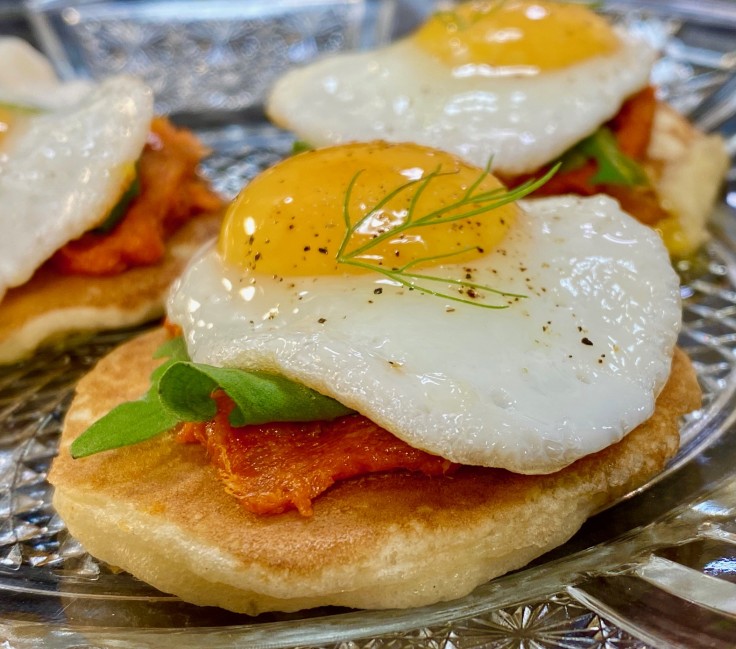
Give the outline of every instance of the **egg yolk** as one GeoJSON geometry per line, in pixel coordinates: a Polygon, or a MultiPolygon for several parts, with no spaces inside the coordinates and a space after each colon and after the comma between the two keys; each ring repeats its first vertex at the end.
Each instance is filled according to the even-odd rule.
{"type": "Polygon", "coordinates": [[[34,107],[11,103],[7,103],[0,101],[0,148],[4,145],[7,138],[12,136],[14,138],[28,128],[29,117],[42,111],[34,107]]]}
{"type": "Polygon", "coordinates": [[[619,40],[607,21],[580,4],[566,4],[542,0],[488,0],[467,2],[452,10],[435,13],[412,37],[427,52],[458,71],[464,66],[485,65],[493,69],[495,74],[534,74],[543,70],[560,69],[596,56],[610,54],[618,48],[619,40]]]}
{"type": "Polygon", "coordinates": [[[504,237],[519,209],[512,203],[488,210],[493,201],[507,192],[496,178],[450,154],[417,145],[374,142],[350,144],[312,151],[291,157],[266,171],[249,183],[226,213],[219,241],[219,253],[229,263],[253,272],[278,276],[329,275],[371,271],[371,267],[400,268],[410,263],[413,269],[444,263],[462,263],[477,258],[498,244],[504,237]],[[344,263],[348,257],[359,264],[344,263]]]}
{"type": "Polygon", "coordinates": [[[2,144],[10,129],[12,124],[15,120],[15,115],[10,109],[0,106],[0,144],[2,144]]]}

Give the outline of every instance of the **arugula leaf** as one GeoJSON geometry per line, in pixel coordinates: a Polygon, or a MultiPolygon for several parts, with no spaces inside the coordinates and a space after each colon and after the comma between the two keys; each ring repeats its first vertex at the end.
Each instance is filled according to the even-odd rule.
{"type": "Polygon", "coordinates": [[[184,421],[207,421],[216,415],[216,406],[211,396],[216,389],[222,389],[234,402],[236,406],[230,414],[230,424],[237,426],[282,421],[328,420],[351,413],[347,407],[304,386],[280,376],[228,368],[220,368],[202,364],[176,362],[167,369],[160,379],[158,389],[162,404],[180,419],[184,421]]]}
{"type": "Polygon", "coordinates": [[[578,148],[581,143],[578,144],[565,152],[559,159],[560,166],[559,171],[560,173],[564,173],[568,171],[572,171],[581,167],[586,164],[591,157],[578,148]]]}
{"type": "Polygon", "coordinates": [[[97,234],[107,234],[115,227],[125,214],[129,205],[141,192],[141,186],[137,167],[137,163],[136,165],[133,178],[131,183],[123,193],[103,221],[91,231],[97,234]]]}
{"type": "Polygon", "coordinates": [[[177,337],[162,344],[155,353],[154,358],[168,358],[151,373],[151,385],[147,393],[139,400],[120,404],[84,431],[71,445],[72,458],[85,457],[99,452],[142,442],[169,430],[180,422],[209,420],[216,414],[217,408],[212,396],[215,390],[224,390],[236,405],[230,415],[230,423],[235,426],[273,422],[330,420],[354,412],[342,404],[311,389],[280,376],[229,368],[219,368],[190,361],[182,337],[177,337]]]}
{"type": "MultiPolygon", "coordinates": [[[[76,459],[104,451],[142,442],[168,430],[181,421],[163,407],[158,397],[157,385],[160,377],[172,365],[178,361],[172,355],[180,352],[176,344],[170,340],[159,347],[153,357],[160,358],[170,356],[173,357],[158,366],[151,374],[151,386],[146,394],[139,400],[120,404],[100,419],[95,422],[72,442],[70,449],[71,456],[76,459]]],[[[184,349],[184,355],[188,359],[183,339],[178,337],[184,349]]]]}
{"type": "Polygon", "coordinates": [[[28,115],[31,115],[43,113],[43,109],[36,106],[4,101],[0,101],[0,110],[5,110],[12,112],[28,115]]]}
{"type": "Polygon", "coordinates": [[[297,139],[293,142],[291,154],[294,155],[315,149],[313,145],[306,141],[297,139]]]}
{"type": "Polygon", "coordinates": [[[169,358],[173,360],[190,361],[187,348],[183,336],[179,335],[167,340],[159,346],[153,355],[153,359],[164,358],[169,358]]]}
{"type": "Polygon", "coordinates": [[[85,457],[96,453],[142,442],[169,430],[178,423],[178,419],[170,413],[162,408],[161,404],[147,396],[140,400],[121,404],[85,430],[72,444],[70,451],[73,458],[85,457]]]}
{"type": "Polygon", "coordinates": [[[604,183],[628,186],[647,185],[648,181],[646,174],[641,166],[634,160],[621,151],[614,135],[608,127],[601,127],[594,133],[580,142],[565,153],[561,159],[563,171],[575,169],[585,163],[589,159],[595,160],[598,168],[596,173],[590,181],[597,184],[604,183]]]}

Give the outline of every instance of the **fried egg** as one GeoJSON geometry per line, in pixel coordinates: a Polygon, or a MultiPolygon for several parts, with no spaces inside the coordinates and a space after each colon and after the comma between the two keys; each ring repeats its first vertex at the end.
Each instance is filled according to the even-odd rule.
{"type": "Polygon", "coordinates": [[[91,82],[81,79],[62,83],[57,77],[49,60],[25,41],[16,37],[0,37],[0,60],[8,63],[0,68],[0,103],[29,108],[56,108],[77,101],[91,86],[91,82]]]}
{"type": "Polygon", "coordinates": [[[647,85],[655,52],[641,40],[611,27],[606,21],[583,6],[539,0],[495,0],[464,3],[453,10],[436,13],[412,35],[392,45],[374,51],[334,55],[288,73],[276,82],[266,106],[270,119],[317,147],[356,140],[413,141],[455,153],[481,167],[492,161],[492,169],[507,176],[534,171],[587,136],[616,114],[625,99],[647,85]]]}
{"type": "Polygon", "coordinates": [[[169,318],[181,327],[194,362],[278,373],[332,397],[364,415],[413,446],[463,464],[501,467],[522,473],[547,473],[614,443],[652,414],[655,400],[667,378],[681,318],[678,281],[659,236],[621,211],[613,199],[564,197],[517,203],[493,176],[450,154],[418,145],[371,142],[325,148],[289,158],[254,179],[229,208],[218,242],[198,254],[173,288],[168,303],[169,318]]]}
{"type": "Polygon", "coordinates": [[[153,114],[152,93],[145,84],[131,77],[114,77],[97,84],[82,82],[61,83],[54,78],[45,60],[29,46],[12,39],[0,42],[0,51],[7,55],[0,78],[0,199],[3,205],[0,221],[0,300],[9,288],[25,283],[40,265],[60,247],[102,222],[129,186],[135,174],[135,164],[145,144],[153,114]],[[24,71],[15,75],[12,70],[24,71]]]}

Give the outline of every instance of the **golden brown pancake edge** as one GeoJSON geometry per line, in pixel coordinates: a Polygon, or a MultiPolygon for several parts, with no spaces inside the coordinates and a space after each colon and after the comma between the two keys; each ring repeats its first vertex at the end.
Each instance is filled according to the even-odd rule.
{"type": "Polygon", "coordinates": [[[72,334],[129,327],[161,317],[164,311],[164,302],[170,285],[181,272],[193,253],[207,241],[218,234],[222,214],[208,214],[192,219],[176,232],[167,243],[167,255],[161,262],[150,266],[137,267],[113,276],[62,275],[47,266],[42,266],[26,284],[9,290],[0,302],[0,364],[13,363],[31,355],[39,346],[62,342],[72,334]]]}
{"type": "Polygon", "coordinates": [[[315,501],[314,516],[307,519],[294,512],[267,517],[249,513],[222,489],[200,446],[176,444],[168,434],[137,445],[73,461],[68,446],[83,430],[121,401],[134,399],[147,391],[153,352],[166,335],[159,329],[130,341],[108,355],[80,383],[65,422],[59,453],[49,477],[55,488],[54,505],[72,533],[91,554],[185,600],[251,614],[274,610],[289,611],[327,605],[367,608],[404,608],[458,598],[489,579],[519,567],[566,541],[592,513],[644,482],[661,470],[678,449],[680,416],[700,405],[700,392],[692,366],[683,351],[675,350],[671,375],[657,402],[654,415],[618,443],[548,476],[517,475],[504,470],[465,467],[451,477],[433,478],[402,473],[375,475],[339,483],[315,501]]]}

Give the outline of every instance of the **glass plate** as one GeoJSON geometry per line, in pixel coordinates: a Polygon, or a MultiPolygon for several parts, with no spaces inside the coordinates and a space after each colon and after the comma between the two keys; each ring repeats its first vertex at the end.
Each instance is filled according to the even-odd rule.
{"type": "MultiPolygon", "coordinates": [[[[683,421],[681,450],[660,477],[588,521],[568,543],[519,571],[487,583],[462,600],[407,611],[355,611],[325,608],[298,614],[268,614],[256,618],[186,604],[92,558],[69,534],[51,506],[46,473],[55,452],[61,422],[76,381],[107,351],[139,330],[116,332],[79,339],[69,348],[45,351],[27,362],[0,369],[0,647],[102,648],[107,647],[305,647],[353,649],[544,647],[636,649],[697,646],[736,647],[736,438],[736,226],[732,206],[736,206],[736,170],[732,169],[724,199],[713,218],[713,239],[698,259],[683,267],[684,327],[680,341],[695,363],[705,397],[703,407],[683,421]]],[[[733,3],[607,3],[603,9],[660,45],[665,53],[653,75],[668,100],[706,129],[723,131],[732,153],[736,147],[734,111],[736,7],[733,3]]],[[[191,124],[214,152],[202,169],[220,191],[232,197],[249,178],[290,151],[292,136],[264,123],[251,95],[226,106],[227,120],[216,107],[190,104],[178,86],[167,96],[165,83],[160,105],[174,106],[179,120],[191,124]]],[[[121,2],[81,2],[78,14],[66,14],[68,33],[62,35],[54,21],[64,17],[59,2],[36,2],[32,17],[39,40],[74,72],[94,74],[85,64],[72,29],[89,20],[84,28],[108,35],[110,15],[99,9],[121,2]],[[86,4],[98,13],[84,14],[86,4]]],[[[383,36],[403,32],[427,10],[428,3],[341,3],[363,8],[348,20],[363,20],[369,13],[383,36]]],[[[126,14],[125,39],[133,33],[153,40],[170,23],[152,21],[145,2],[132,2],[142,11],[126,14]]],[[[162,61],[151,54],[139,74],[160,74],[162,61]]],[[[234,34],[226,15],[217,15],[218,34],[234,34]]],[[[192,8],[197,2],[166,2],[157,4],[192,8]]],[[[280,0],[271,4],[283,9],[289,4],[280,0]]]]}

